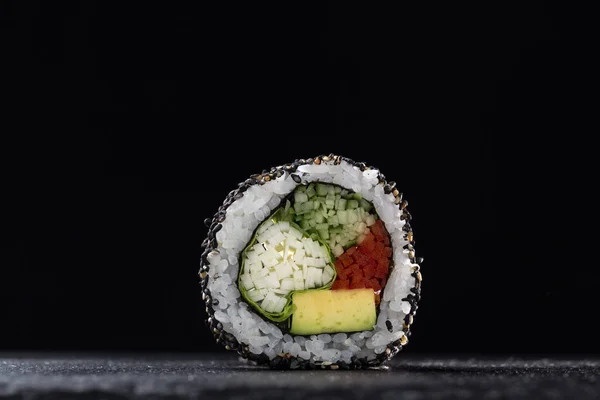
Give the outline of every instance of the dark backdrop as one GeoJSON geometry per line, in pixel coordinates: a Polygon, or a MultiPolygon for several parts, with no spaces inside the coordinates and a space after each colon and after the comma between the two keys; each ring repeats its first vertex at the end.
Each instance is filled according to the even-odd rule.
{"type": "Polygon", "coordinates": [[[413,217],[417,254],[423,257],[423,296],[407,352],[540,353],[598,352],[599,347],[595,328],[596,266],[580,258],[586,220],[575,216],[587,199],[580,173],[591,167],[582,152],[591,144],[577,133],[595,131],[581,122],[593,108],[586,101],[593,51],[582,43],[589,33],[585,12],[538,1],[512,6],[502,3],[450,4],[316,4],[263,5],[254,3],[209,5],[204,2],[144,2],[137,6],[100,2],[61,3],[41,2],[2,2],[3,77],[2,144],[2,241],[0,245],[0,350],[154,350],[199,351],[219,350],[203,323],[205,316],[198,283],[200,244],[207,233],[202,221],[214,213],[226,194],[249,175],[292,160],[333,152],[379,167],[404,193],[413,217]]]}

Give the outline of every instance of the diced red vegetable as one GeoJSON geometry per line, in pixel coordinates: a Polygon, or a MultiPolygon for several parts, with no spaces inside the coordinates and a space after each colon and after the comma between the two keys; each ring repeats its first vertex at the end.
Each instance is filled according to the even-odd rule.
{"type": "Polygon", "coordinates": [[[363,272],[366,279],[369,279],[373,277],[375,273],[375,269],[372,265],[368,265],[363,267],[363,272]]]}
{"type": "Polygon", "coordinates": [[[376,303],[379,304],[380,300],[380,292],[386,284],[392,252],[390,245],[390,239],[384,225],[381,220],[377,220],[370,228],[371,233],[365,236],[360,245],[350,247],[341,255],[337,259],[334,263],[337,271],[337,278],[332,287],[333,290],[344,289],[369,288],[373,289],[376,297],[376,303]]]}
{"type": "Polygon", "coordinates": [[[384,235],[383,242],[385,246],[389,246],[390,244],[390,240],[388,235],[384,235]]]}
{"type": "Polygon", "coordinates": [[[343,280],[347,278],[347,270],[346,270],[341,262],[336,260],[334,263],[337,273],[337,278],[341,280],[343,280]]]}
{"type": "Polygon", "coordinates": [[[382,289],[382,285],[380,284],[379,280],[375,279],[371,279],[370,278],[369,283],[374,290],[374,291],[378,292],[382,289]]]}
{"type": "Polygon", "coordinates": [[[388,267],[380,265],[378,265],[375,271],[375,277],[380,278],[382,278],[387,277],[388,271],[388,267]]]}
{"type": "Polygon", "coordinates": [[[342,263],[344,267],[346,267],[352,264],[353,260],[351,257],[344,253],[345,254],[340,255],[338,258],[342,263]]]}
{"type": "Polygon", "coordinates": [[[345,289],[349,289],[349,281],[347,280],[343,280],[337,279],[335,280],[332,286],[332,290],[345,289]]]}
{"type": "Polygon", "coordinates": [[[370,229],[374,236],[377,241],[383,241],[385,236],[387,236],[387,233],[384,226],[382,221],[381,220],[377,220],[370,228],[370,229]]]}
{"type": "Polygon", "coordinates": [[[390,247],[385,247],[384,250],[384,255],[387,259],[388,258],[392,256],[392,248],[390,247]]]}

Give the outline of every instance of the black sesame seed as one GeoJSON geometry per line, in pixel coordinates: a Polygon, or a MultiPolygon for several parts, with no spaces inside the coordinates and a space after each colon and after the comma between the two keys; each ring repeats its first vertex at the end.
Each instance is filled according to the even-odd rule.
{"type": "Polygon", "coordinates": [[[390,186],[386,184],[385,186],[384,184],[384,193],[387,194],[391,193],[391,191],[392,191],[390,186]]]}
{"type": "Polygon", "coordinates": [[[411,305],[414,304],[415,300],[414,298],[415,296],[411,293],[412,294],[408,294],[404,299],[403,297],[402,301],[406,301],[410,303],[411,305]]]}
{"type": "Polygon", "coordinates": [[[297,174],[292,174],[291,176],[294,181],[294,182],[299,183],[301,183],[301,179],[300,176],[296,175],[297,174]]]}
{"type": "Polygon", "coordinates": [[[278,356],[274,357],[269,363],[269,366],[272,368],[277,368],[282,361],[282,357],[278,356]]]}
{"type": "Polygon", "coordinates": [[[269,361],[269,360],[268,356],[263,353],[261,353],[256,357],[256,361],[260,364],[263,364],[269,361]]]}
{"type": "Polygon", "coordinates": [[[226,340],[232,342],[237,341],[237,339],[231,333],[225,332],[224,337],[226,340]]]}
{"type": "Polygon", "coordinates": [[[217,306],[219,305],[219,300],[215,298],[215,299],[212,300],[212,305],[216,307],[217,306]]]}
{"type": "Polygon", "coordinates": [[[207,263],[207,260],[205,260],[210,252],[213,250],[206,248],[203,252],[201,256],[204,262],[207,263]]]}
{"type": "Polygon", "coordinates": [[[386,322],[385,323],[387,328],[389,332],[393,332],[393,328],[392,324],[390,320],[386,320],[386,322]]]}
{"type": "Polygon", "coordinates": [[[380,364],[379,359],[378,361],[376,357],[375,359],[369,360],[367,363],[368,367],[374,367],[379,365],[380,364]]]}

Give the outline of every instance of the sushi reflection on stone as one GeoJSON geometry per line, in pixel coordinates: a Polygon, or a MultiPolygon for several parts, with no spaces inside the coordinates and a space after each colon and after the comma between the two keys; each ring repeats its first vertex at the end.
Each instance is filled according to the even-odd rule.
{"type": "Polygon", "coordinates": [[[393,182],[387,182],[378,169],[332,154],[299,160],[252,175],[230,192],[212,219],[204,220],[210,231],[202,244],[200,283],[208,317],[206,322],[218,343],[256,363],[282,369],[350,369],[376,367],[393,357],[407,342],[421,292],[420,258],[415,259],[414,240],[407,204],[393,182]],[[336,313],[347,317],[336,317],[336,313]]]}

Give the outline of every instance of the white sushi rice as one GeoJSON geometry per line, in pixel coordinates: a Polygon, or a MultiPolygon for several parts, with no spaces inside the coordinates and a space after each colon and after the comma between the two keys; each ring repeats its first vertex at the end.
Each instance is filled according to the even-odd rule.
{"type": "Polygon", "coordinates": [[[386,345],[405,336],[402,330],[404,317],[410,312],[411,304],[403,300],[414,286],[415,278],[411,276],[411,267],[415,265],[410,262],[407,251],[402,248],[408,243],[402,228],[406,222],[400,219],[402,212],[394,202],[394,194],[384,194],[383,185],[378,184],[378,169],[362,170],[343,160],[339,165],[333,165],[333,161],[299,166],[295,174],[301,177],[304,184],[317,181],[336,184],[362,194],[363,198],[372,202],[376,211],[390,234],[395,265],[384,289],[380,305],[380,312],[373,330],[361,332],[291,337],[283,334],[277,326],[262,319],[240,298],[237,282],[239,268],[238,257],[250,240],[256,227],[280,205],[282,199],[294,190],[297,184],[288,172],[277,178],[263,184],[250,186],[243,196],[228,207],[222,229],[216,233],[218,248],[209,254],[210,274],[208,285],[214,299],[219,300],[213,317],[221,322],[225,331],[234,335],[239,342],[248,345],[250,352],[257,354],[264,353],[271,359],[284,352],[310,361],[350,362],[352,356],[372,358],[385,351],[386,345]],[[385,327],[388,319],[392,325],[392,333],[385,327]]]}

